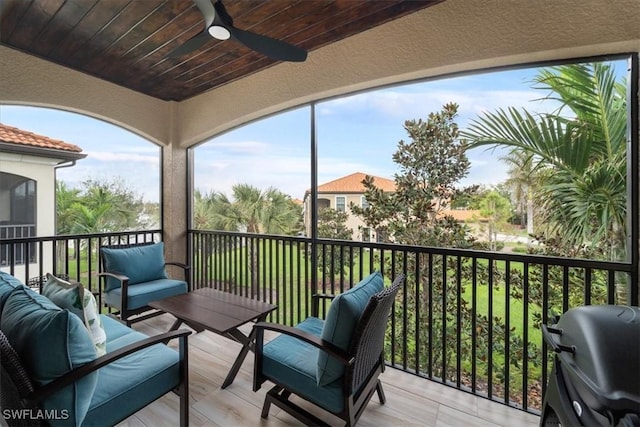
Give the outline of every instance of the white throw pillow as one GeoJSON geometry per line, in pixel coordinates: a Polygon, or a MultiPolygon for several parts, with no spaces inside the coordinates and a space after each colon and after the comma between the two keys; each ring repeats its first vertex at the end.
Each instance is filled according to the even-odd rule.
{"type": "Polygon", "coordinates": [[[82,284],[77,282],[73,283],[63,280],[51,274],[47,273],[47,281],[43,288],[43,295],[50,299],[54,304],[63,309],[67,309],[78,316],[82,319],[95,345],[97,357],[106,354],[106,335],[102,323],[97,303],[93,294],[85,289],[82,284]]]}

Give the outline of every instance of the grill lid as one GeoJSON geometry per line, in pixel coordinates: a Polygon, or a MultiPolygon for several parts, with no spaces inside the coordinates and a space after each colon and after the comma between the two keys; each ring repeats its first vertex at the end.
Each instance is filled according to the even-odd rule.
{"type": "Polygon", "coordinates": [[[562,349],[558,355],[561,364],[585,402],[596,409],[604,407],[613,410],[623,411],[627,410],[640,411],[640,308],[608,305],[578,307],[565,312],[553,329],[560,333],[544,335],[546,339],[552,347],[558,347],[562,349]]]}

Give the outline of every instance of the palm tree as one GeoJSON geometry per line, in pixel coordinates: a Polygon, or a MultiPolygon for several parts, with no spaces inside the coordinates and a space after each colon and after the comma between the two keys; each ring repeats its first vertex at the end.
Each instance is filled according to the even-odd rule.
{"type": "Polygon", "coordinates": [[[539,163],[531,153],[519,148],[512,148],[510,152],[505,156],[500,159],[508,164],[508,177],[505,183],[512,191],[514,199],[522,218],[526,217],[527,229],[527,234],[531,236],[534,232],[534,216],[533,193],[538,178],[536,174],[539,163]]]}
{"type": "MultiPolygon", "coordinates": [[[[196,220],[201,224],[205,224],[217,230],[234,231],[263,234],[276,234],[295,235],[301,228],[301,207],[294,202],[291,197],[271,187],[263,191],[253,186],[246,184],[237,184],[232,187],[232,198],[227,197],[223,192],[214,192],[207,194],[196,193],[195,206],[196,220]]],[[[249,245],[250,258],[252,263],[251,286],[252,295],[258,290],[258,276],[257,255],[253,250],[253,246],[249,245]]]]}
{"type": "Polygon", "coordinates": [[[237,231],[242,231],[250,233],[293,235],[300,229],[301,208],[287,195],[271,187],[263,191],[253,186],[246,184],[237,184],[232,187],[232,198],[221,192],[214,192],[207,194],[196,193],[195,211],[198,215],[198,220],[201,224],[205,224],[216,230],[237,231]]]}
{"type": "Polygon", "coordinates": [[[538,161],[544,180],[537,189],[547,233],[558,235],[574,246],[603,242],[611,260],[626,257],[626,109],[625,82],[616,82],[614,71],[605,63],[566,65],[542,69],[535,78],[536,88],[550,91],[544,99],[557,100],[562,106],[554,113],[536,114],[514,108],[500,109],[493,113],[486,113],[461,134],[470,140],[470,147],[489,145],[503,145],[523,150],[538,161]]]}
{"type": "Polygon", "coordinates": [[[73,205],[79,201],[80,194],[80,190],[68,187],[63,181],[56,181],[56,234],[70,234],[73,223],[72,216],[73,218],[73,205]]]}

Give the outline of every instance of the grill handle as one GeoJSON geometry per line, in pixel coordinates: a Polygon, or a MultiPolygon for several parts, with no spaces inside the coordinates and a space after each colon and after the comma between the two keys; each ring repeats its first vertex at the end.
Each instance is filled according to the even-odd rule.
{"type": "Polygon", "coordinates": [[[558,328],[550,327],[546,325],[541,325],[543,337],[546,342],[550,345],[552,349],[555,353],[568,352],[574,354],[576,350],[574,346],[569,346],[563,345],[558,343],[554,337],[554,335],[558,336],[562,336],[563,330],[558,328]]]}

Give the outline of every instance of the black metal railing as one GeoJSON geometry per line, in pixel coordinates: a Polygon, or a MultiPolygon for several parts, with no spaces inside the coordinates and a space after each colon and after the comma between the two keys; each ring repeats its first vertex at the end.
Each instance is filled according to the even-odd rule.
{"type": "MultiPolygon", "coordinates": [[[[313,293],[341,293],[372,272],[379,269],[389,283],[400,272],[408,277],[396,301],[389,324],[385,357],[389,365],[409,373],[534,413],[539,413],[550,368],[550,354],[541,337],[540,326],[572,307],[588,304],[637,304],[638,292],[630,287],[637,284],[636,272],[631,263],[607,262],[531,255],[348,241],[317,240],[314,244],[309,238],[191,230],[188,247],[194,287],[211,287],[277,304],[279,309],[270,315],[272,321],[293,325],[316,312],[311,304],[313,293]]],[[[10,255],[8,265],[0,267],[25,283],[42,286],[42,277],[48,272],[80,281],[93,292],[98,292],[99,245],[161,240],[161,230],[144,231],[83,235],[2,239],[1,244],[15,254],[23,251],[30,260],[35,246],[35,262],[20,264],[10,255]]],[[[316,313],[323,318],[328,307],[323,305],[316,313]]]]}
{"type": "MultiPolygon", "coordinates": [[[[399,273],[405,273],[407,279],[395,305],[388,333],[386,356],[388,364],[407,372],[534,413],[539,413],[550,367],[550,354],[542,339],[539,325],[548,323],[551,317],[578,305],[623,303],[638,305],[637,292],[629,292],[634,272],[631,264],[533,255],[427,247],[414,247],[366,242],[317,240],[314,252],[309,238],[206,231],[189,231],[194,287],[211,287],[277,304],[279,309],[272,314],[271,321],[293,325],[312,314],[311,295],[316,292],[338,293],[348,289],[372,271],[380,270],[389,282],[399,273]]],[[[326,314],[326,307],[321,307],[320,316],[326,314]]]]}
{"type": "Polygon", "coordinates": [[[24,245],[20,245],[13,247],[3,244],[2,241],[6,239],[14,239],[18,238],[31,237],[36,235],[36,228],[35,224],[2,224],[0,227],[0,266],[5,266],[11,263],[16,264],[24,264],[30,262],[35,262],[36,256],[36,247],[35,243],[31,243],[28,248],[24,245]]]}
{"type": "Polygon", "coordinates": [[[100,270],[98,251],[99,247],[105,245],[132,243],[161,240],[161,230],[146,230],[144,231],[135,231],[74,235],[67,235],[44,237],[25,237],[0,239],[0,245],[7,253],[7,264],[0,266],[0,270],[8,272],[30,286],[36,288],[41,288],[44,283],[46,274],[50,273],[81,282],[86,288],[95,293],[99,293],[99,285],[97,274],[100,270]],[[27,258],[31,262],[21,262],[27,258]]]}

